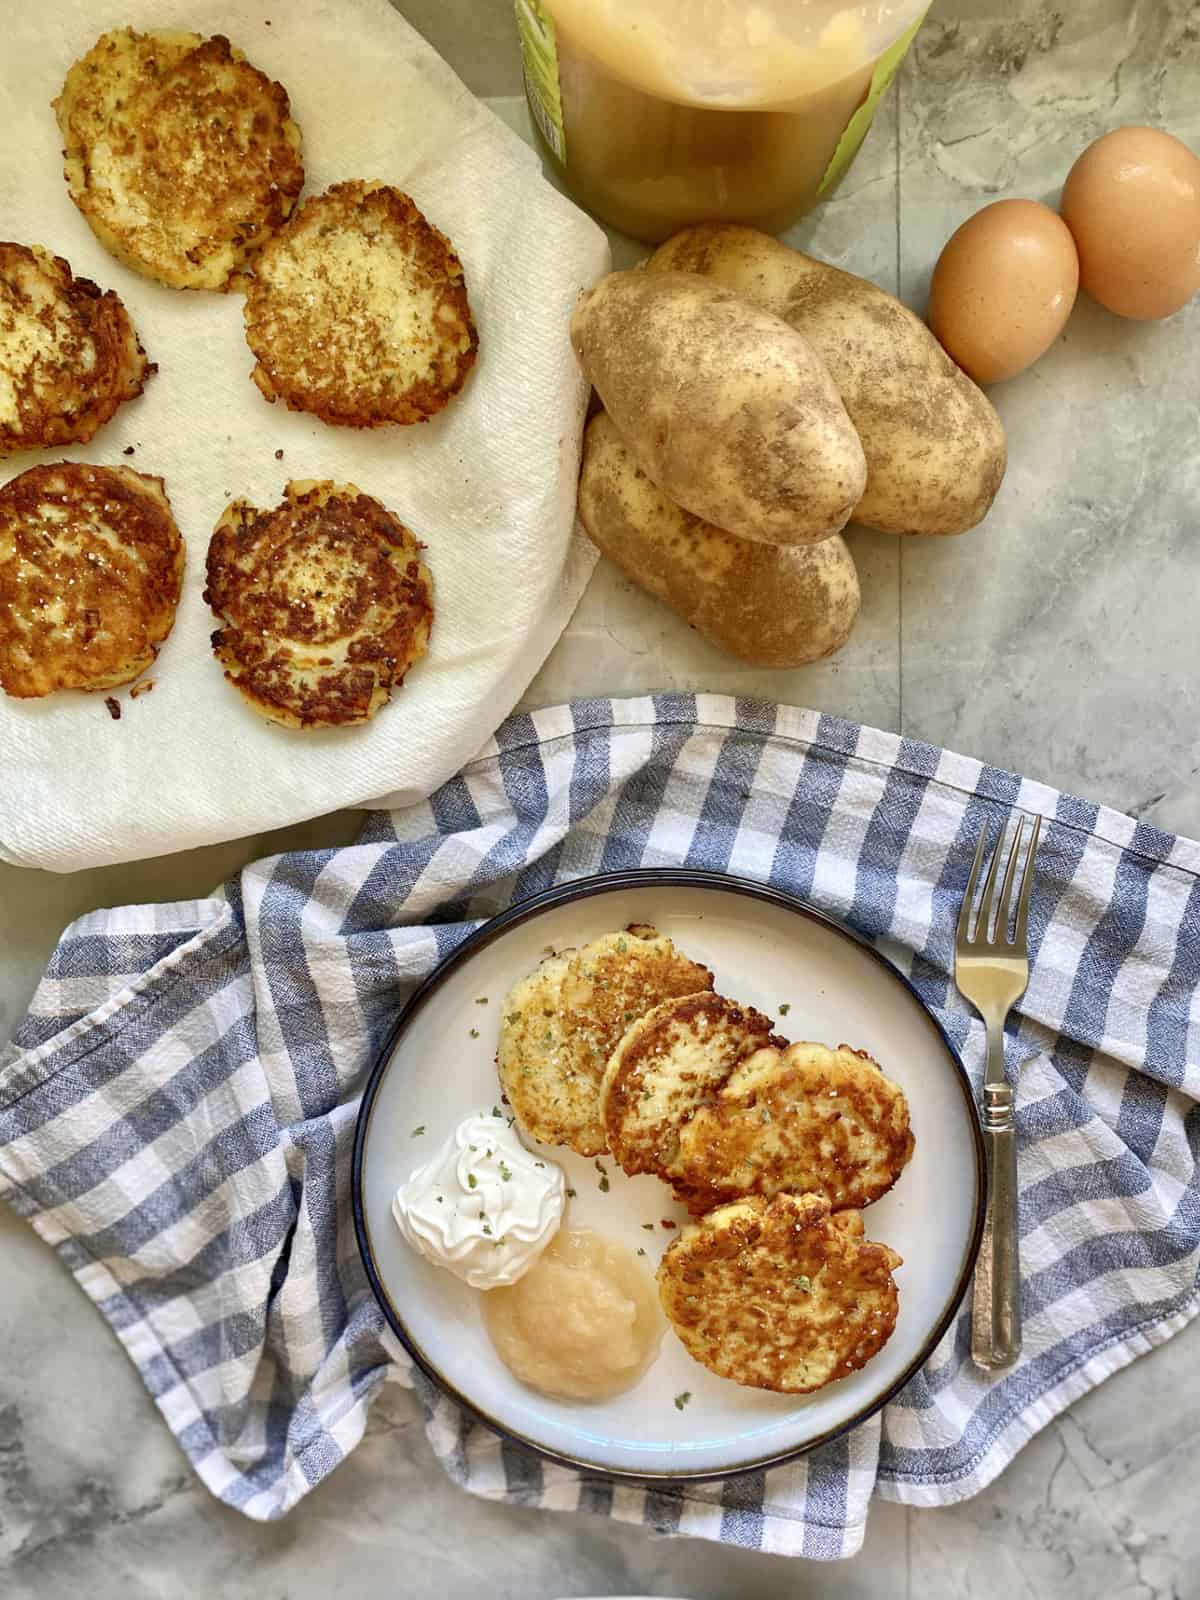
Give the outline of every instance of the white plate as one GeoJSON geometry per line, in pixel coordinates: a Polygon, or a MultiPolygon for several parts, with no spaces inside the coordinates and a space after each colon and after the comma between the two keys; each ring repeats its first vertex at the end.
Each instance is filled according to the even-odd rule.
{"type": "MultiPolygon", "coordinates": [[[[390,1324],[422,1367],[490,1427],[569,1464],[636,1478],[712,1477],[772,1464],[810,1448],[862,1419],[886,1401],[929,1358],[962,1296],[974,1261],[982,1218],[982,1148],[971,1090],[953,1050],[912,989],[894,968],[848,933],[771,888],[710,874],[652,869],[577,881],[526,902],[490,922],[447,959],[410,1002],[367,1087],[356,1136],[352,1192],[357,1232],[369,1277],[390,1324]],[[785,1035],[866,1049],[900,1083],[909,1099],[916,1153],[894,1190],[864,1213],[867,1233],[901,1252],[899,1321],[892,1339],[863,1370],[805,1398],[746,1389],[707,1373],[668,1332],[657,1361],[634,1389],[600,1404],[551,1400],[523,1386],[502,1366],[486,1334],[478,1294],[405,1246],[389,1214],[392,1193],[464,1115],[501,1105],[494,1063],[502,1002],[511,985],[537,963],[546,947],[577,945],[633,922],[652,923],[714,972],[718,989],[771,1015],[785,1035]],[[692,1399],[680,1410],[673,1398],[687,1391],[692,1399]]],[[[592,1160],[553,1148],[575,1192],[566,1219],[645,1249],[648,1275],[676,1233],[662,1228],[660,1219],[687,1220],[664,1186],[652,1177],[626,1178],[609,1158],[607,1194],[592,1160]]]]}

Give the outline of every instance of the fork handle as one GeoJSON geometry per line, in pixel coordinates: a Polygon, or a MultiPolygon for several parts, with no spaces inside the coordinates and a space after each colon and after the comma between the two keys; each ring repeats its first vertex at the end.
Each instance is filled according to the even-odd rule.
{"type": "Polygon", "coordinates": [[[1016,1362],[1022,1347],[1020,1271],[1018,1237],[1016,1141],[1013,1090],[1008,1083],[985,1083],[982,1100],[982,1127],[986,1155],[988,1188],[984,1230],[974,1278],[971,1354],[976,1365],[991,1371],[1002,1371],[1016,1362]]]}

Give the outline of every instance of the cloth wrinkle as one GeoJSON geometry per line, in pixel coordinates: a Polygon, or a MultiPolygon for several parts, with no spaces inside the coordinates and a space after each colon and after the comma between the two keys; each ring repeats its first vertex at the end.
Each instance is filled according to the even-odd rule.
{"type": "Polygon", "coordinates": [[[260,1521],[282,1516],[354,1448],[385,1380],[415,1389],[433,1452],[452,1479],[483,1498],[611,1516],[671,1535],[706,1537],[780,1554],[835,1560],[860,1548],[872,1495],[913,1505],[948,1504],[978,1491],[1064,1406],[1183,1327],[1200,1310],[1200,1115],[1200,846],[955,754],[808,711],[707,695],[668,695],[557,707],[512,718],[460,774],[406,810],[371,813],[355,846],[258,861],[207,903],[94,912],[67,929],[13,1045],[0,1056],[0,1193],[52,1246],[118,1335],[200,1478],[221,1499],[260,1521]],[[861,934],[907,974],[979,1082],[984,1031],[953,985],[953,925],[977,826],[1012,810],[1035,809],[1046,818],[1032,925],[1032,983],[1005,1036],[1018,1096],[1026,1351],[1014,1370],[989,1381],[969,1364],[969,1311],[962,1309],[928,1364],[881,1414],[796,1462],[722,1483],[620,1484],[546,1463],[472,1423],[409,1362],[379,1313],[357,1255],[349,1204],[350,1150],[364,1077],[415,986],[486,917],[546,886],[620,866],[683,863],[753,876],[793,892],[861,934]]]}

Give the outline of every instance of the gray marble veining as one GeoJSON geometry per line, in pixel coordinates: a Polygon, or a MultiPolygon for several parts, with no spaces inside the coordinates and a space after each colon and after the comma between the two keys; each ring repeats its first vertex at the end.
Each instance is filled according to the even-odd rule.
{"type": "MultiPolygon", "coordinates": [[[[1196,827],[1200,742],[1194,720],[1196,670],[1200,663],[1193,597],[1200,582],[1200,473],[1196,450],[1200,409],[1200,302],[1161,325],[1124,323],[1083,297],[1060,342],[1034,369],[991,392],[1010,435],[1010,469],[993,514],[963,540],[906,542],[901,554],[901,685],[903,731],[991,760],[1182,832],[1196,827]]],[[[900,90],[902,295],[920,307],[940,244],[972,210],[1003,194],[1055,202],[1071,161],[1099,133],[1127,122],[1153,122],[1200,146],[1200,12],[1184,0],[1135,5],[1113,0],[1054,8],[1035,0],[1007,7],[974,0],[934,10],[900,90]]]]}
{"type": "MultiPolygon", "coordinates": [[[[1041,1600],[1187,1600],[1200,1594],[1200,1526],[1192,1507],[1200,1466],[1199,1331],[1194,1328],[1108,1382],[1039,1434],[990,1490],[940,1512],[876,1506],[862,1555],[831,1569],[778,1561],[581,1519],[494,1506],[465,1497],[442,1478],[424,1441],[414,1400],[395,1386],[384,1392],[360,1450],[285,1521],[260,1528],[213,1502],[189,1472],[119,1346],[47,1250],[12,1214],[0,1209],[0,1593],[8,1600],[133,1600],[190,1595],[305,1600],[479,1593],[500,1600],[649,1593],[702,1600],[1023,1594],[1041,1600]]],[[[1012,469],[989,523],[962,540],[900,542],[853,530],[866,598],[855,638],[839,658],[799,673],[756,673],[725,660],[603,564],[567,633],[524,699],[531,706],[582,694],[700,687],[798,702],[947,744],[1200,835],[1200,754],[1189,718],[1200,653],[1193,615],[1200,557],[1199,306],[1160,327],[1131,327],[1082,302],[1060,343],[1034,371],[993,392],[1010,432],[1012,469]]],[[[940,0],[839,197],[795,233],[796,241],[889,287],[919,308],[942,240],[973,208],[1004,194],[1053,198],[1075,153],[1094,135],[1119,122],[1158,121],[1200,148],[1200,6],[1193,0],[940,0]]],[[[131,866],[58,878],[0,867],[0,1037],[10,1032],[63,922],[94,905],[199,895],[253,857],[290,845],[337,843],[352,836],[357,818],[347,812],[277,834],[131,866]]],[[[397,0],[472,86],[519,124],[519,70],[508,0],[397,0]]]]}

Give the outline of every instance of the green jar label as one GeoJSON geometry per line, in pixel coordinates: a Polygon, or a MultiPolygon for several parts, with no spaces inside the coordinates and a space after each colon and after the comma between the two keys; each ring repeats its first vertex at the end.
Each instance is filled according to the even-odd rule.
{"type": "Polygon", "coordinates": [[[565,162],[566,147],[561,98],[555,25],[542,0],[515,0],[516,19],[521,48],[526,93],[531,112],[545,141],[560,162],[565,162]]]}
{"type": "Polygon", "coordinates": [[[831,159],[818,191],[818,196],[823,197],[842,179],[858,152],[871,126],[879,104],[896,74],[925,17],[924,11],[911,26],[877,62],[865,99],[851,118],[831,159]]]}

